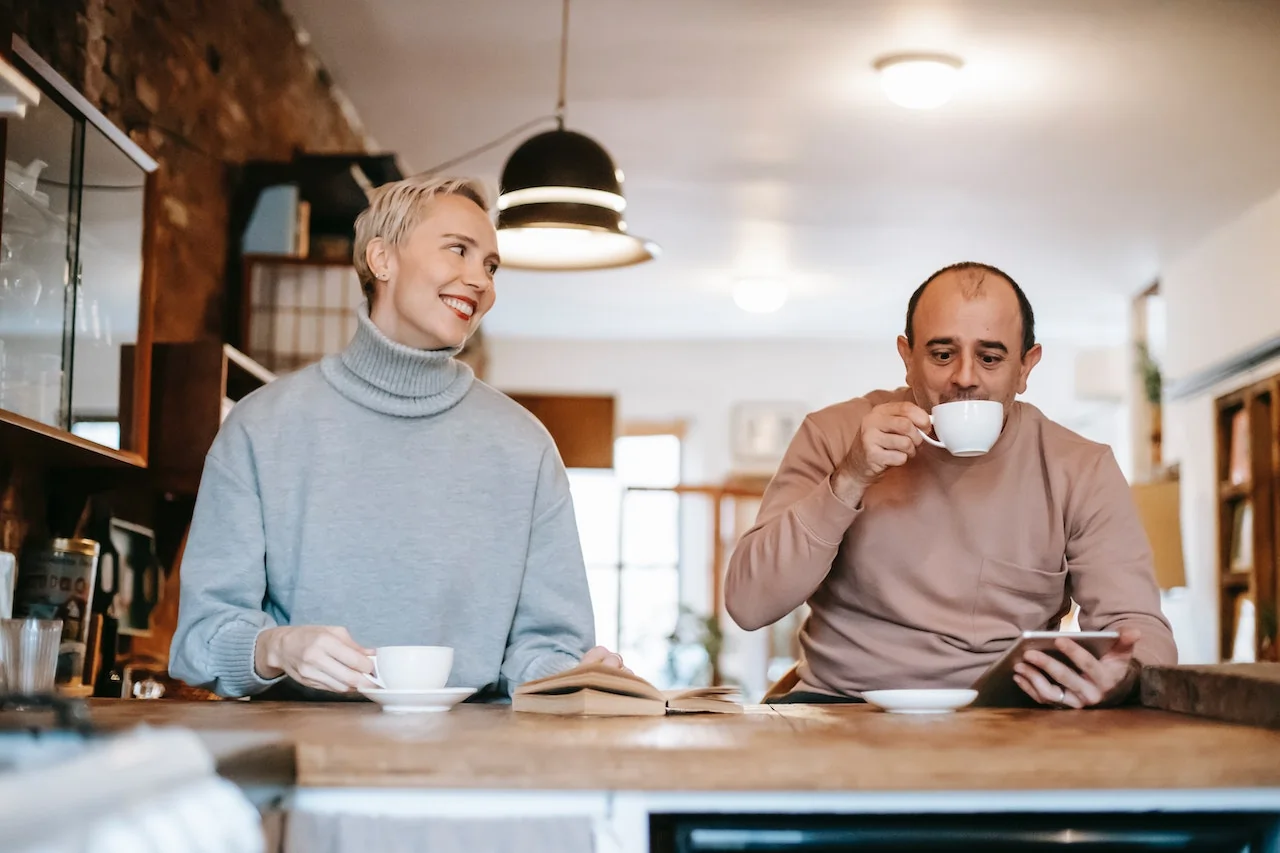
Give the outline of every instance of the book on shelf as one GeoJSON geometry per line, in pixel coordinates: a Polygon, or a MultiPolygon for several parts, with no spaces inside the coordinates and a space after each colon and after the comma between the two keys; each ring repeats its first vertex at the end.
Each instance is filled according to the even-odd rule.
{"type": "Polygon", "coordinates": [[[1253,562],[1253,511],[1252,502],[1245,500],[1235,505],[1231,546],[1231,557],[1229,569],[1234,572],[1250,572],[1253,562]]]}
{"type": "Polygon", "coordinates": [[[599,664],[587,664],[550,676],[528,682],[516,688],[513,695],[514,711],[575,716],[662,716],[667,714],[710,713],[741,714],[744,707],[735,699],[739,692],[737,688],[726,686],[692,688],[662,691],[644,679],[631,673],[599,664]]]}
{"type": "Polygon", "coordinates": [[[1231,432],[1229,442],[1229,465],[1228,480],[1233,485],[1241,485],[1249,482],[1251,465],[1250,452],[1249,417],[1247,409],[1241,408],[1232,415],[1231,432]]]}
{"type": "Polygon", "coordinates": [[[1254,602],[1249,596],[1244,595],[1237,600],[1235,610],[1235,628],[1233,633],[1232,648],[1230,662],[1237,663],[1249,663],[1256,662],[1256,615],[1254,602]]]}

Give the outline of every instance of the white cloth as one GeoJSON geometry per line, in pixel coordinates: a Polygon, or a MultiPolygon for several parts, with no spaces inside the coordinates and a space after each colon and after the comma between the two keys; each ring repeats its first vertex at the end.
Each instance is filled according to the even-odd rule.
{"type": "Polygon", "coordinates": [[[206,778],[145,801],[126,805],[116,812],[86,823],[50,827],[50,837],[20,848],[20,853],[264,853],[264,840],[258,813],[233,784],[218,778],[206,778]]]}

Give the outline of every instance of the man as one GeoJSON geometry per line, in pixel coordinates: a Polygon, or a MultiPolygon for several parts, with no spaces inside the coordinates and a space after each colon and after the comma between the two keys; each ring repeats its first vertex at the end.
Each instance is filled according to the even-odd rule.
{"type": "Polygon", "coordinates": [[[1109,448],[1074,434],[1016,398],[1041,357],[1031,307],[1020,287],[1000,270],[984,264],[962,263],[938,271],[916,290],[908,305],[905,333],[897,342],[908,385],[893,392],[877,391],[811,414],[801,425],[764,497],[756,525],[742,538],[730,561],[726,583],[726,608],[747,631],[773,623],[807,600],[812,611],[800,632],[802,654],[796,691],[783,701],[847,701],[866,689],[969,686],[1025,630],[1055,629],[1075,599],[1083,630],[1119,630],[1120,638],[1112,651],[1099,660],[1073,642],[1058,641],[1076,669],[1034,651],[1017,668],[1016,682],[1042,705],[1079,708],[1119,703],[1131,695],[1142,664],[1175,664],[1176,650],[1168,623],[1161,614],[1149,547],[1128,487],[1109,448]],[[988,453],[963,459],[922,442],[934,405],[971,398],[999,401],[1006,412],[1001,435],[988,453]]]}

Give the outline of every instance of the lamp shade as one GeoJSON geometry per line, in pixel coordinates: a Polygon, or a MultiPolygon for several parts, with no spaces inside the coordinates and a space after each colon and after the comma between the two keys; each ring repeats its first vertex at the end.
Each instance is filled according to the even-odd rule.
{"type": "Polygon", "coordinates": [[[497,230],[504,267],[540,270],[582,270],[628,266],[653,259],[660,251],[655,243],[628,234],[623,216],[625,205],[619,172],[605,148],[581,133],[558,129],[532,136],[514,151],[503,168],[497,230]]]}

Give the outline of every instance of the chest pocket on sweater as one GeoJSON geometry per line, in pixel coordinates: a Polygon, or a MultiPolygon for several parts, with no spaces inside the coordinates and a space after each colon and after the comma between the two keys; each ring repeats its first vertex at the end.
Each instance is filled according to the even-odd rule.
{"type": "Polygon", "coordinates": [[[1021,566],[990,558],[983,559],[972,619],[972,643],[975,650],[988,652],[1001,651],[1023,631],[1055,628],[1069,606],[1065,571],[1049,571],[1021,566]]]}

